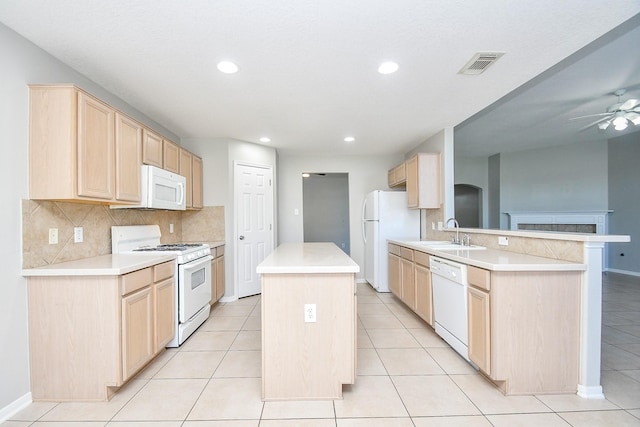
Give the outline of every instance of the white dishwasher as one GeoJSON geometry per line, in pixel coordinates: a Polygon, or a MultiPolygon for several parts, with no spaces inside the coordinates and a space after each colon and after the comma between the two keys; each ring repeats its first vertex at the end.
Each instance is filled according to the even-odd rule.
{"type": "Polygon", "coordinates": [[[432,256],[430,256],[430,270],[432,274],[432,282],[435,330],[452,348],[469,362],[468,350],[467,295],[467,266],[448,260],[432,256]]]}

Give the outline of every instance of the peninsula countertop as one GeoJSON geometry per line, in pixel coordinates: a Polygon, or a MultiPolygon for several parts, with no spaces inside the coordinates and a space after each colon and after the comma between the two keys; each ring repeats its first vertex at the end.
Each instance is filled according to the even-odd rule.
{"type": "Polygon", "coordinates": [[[585,264],[537,256],[487,248],[474,250],[465,249],[462,245],[459,250],[439,250],[435,248],[428,248],[419,242],[413,241],[390,240],[387,242],[391,243],[434,255],[439,257],[493,271],[585,271],[587,267],[585,264]]]}
{"type": "Polygon", "coordinates": [[[257,267],[257,274],[291,274],[322,273],[358,273],[360,269],[359,265],[353,261],[350,257],[333,243],[327,242],[314,242],[312,243],[284,243],[279,246],[266,258],[257,267]]]}
{"type": "Polygon", "coordinates": [[[176,254],[110,254],[49,265],[22,270],[22,276],[26,277],[49,276],[115,276],[125,274],[148,267],[175,259],[176,254]]]}

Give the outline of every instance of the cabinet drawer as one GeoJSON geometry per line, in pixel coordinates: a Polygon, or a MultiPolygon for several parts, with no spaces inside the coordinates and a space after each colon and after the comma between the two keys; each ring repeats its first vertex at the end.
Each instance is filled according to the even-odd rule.
{"type": "Polygon", "coordinates": [[[169,261],[164,263],[153,266],[153,282],[158,282],[162,280],[174,276],[174,261],[169,261]]]}
{"type": "Polygon", "coordinates": [[[120,289],[121,295],[125,295],[142,288],[151,284],[153,279],[153,275],[152,268],[151,267],[132,272],[121,276],[120,281],[120,289]]]}
{"type": "Polygon", "coordinates": [[[400,249],[401,257],[405,259],[413,261],[414,257],[414,250],[409,248],[401,247],[400,249]]]}
{"type": "Polygon", "coordinates": [[[422,252],[418,251],[414,251],[414,255],[415,263],[418,264],[425,266],[425,267],[429,267],[429,254],[422,252]]]}
{"type": "Polygon", "coordinates": [[[219,257],[223,255],[224,255],[224,245],[223,245],[215,248],[215,258],[219,257]]]}
{"type": "Polygon", "coordinates": [[[393,244],[389,243],[388,246],[388,252],[395,255],[400,256],[400,246],[393,244]]]}
{"type": "Polygon", "coordinates": [[[490,292],[490,271],[473,266],[468,266],[468,270],[467,274],[469,283],[472,285],[490,292]]]}

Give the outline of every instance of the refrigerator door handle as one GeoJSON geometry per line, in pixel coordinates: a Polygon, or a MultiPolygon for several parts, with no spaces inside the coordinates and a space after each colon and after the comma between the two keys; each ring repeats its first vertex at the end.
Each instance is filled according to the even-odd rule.
{"type": "Polygon", "coordinates": [[[365,227],[366,219],[365,221],[365,216],[366,204],[367,200],[366,195],[362,206],[362,235],[363,241],[366,245],[367,240],[366,238],[365,227]]]}

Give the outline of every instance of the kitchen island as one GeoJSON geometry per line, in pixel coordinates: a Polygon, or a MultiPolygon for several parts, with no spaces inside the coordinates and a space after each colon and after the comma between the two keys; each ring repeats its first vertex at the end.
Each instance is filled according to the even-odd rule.
{"type": "Polygon", "coordinates": [[[355,275],[359,270],[359,266],[333,243],[286,243],[281,245],[256,268],[262,279],[262,400],[338,399],[342,397],[342,384],[354,384],[356,373],[356,334],[357,328],[355,275]]]}

